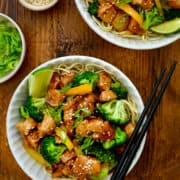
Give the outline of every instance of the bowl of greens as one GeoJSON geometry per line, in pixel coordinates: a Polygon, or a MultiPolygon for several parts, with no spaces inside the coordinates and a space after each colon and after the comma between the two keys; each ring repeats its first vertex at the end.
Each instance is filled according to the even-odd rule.
{"type": "MultiPolygon", "coordinates": [[[[110,64],[102,60],[96,58],[84,56],[68,56],[55,59],[47,62],[41,65],[31,72],[19,85],[13,95],[8,109],[6,126],[7,130],[7,136],[10,148],[17,162],[27,175],[33,179],[38,179],[49,180],[53,178],[62,178],[70,179],[75,178],[102,179],[109,179],[121,156],[136,125],[138,118],[144,107],[142,99],[138,91],[128,77],[117,68],[110,64]]],[[[146,137],[144,137],[141,145],[129,169],[129,171],[133,168],[140,157],[144,146],[146,137]]]]}
{"type": "Polygon", "coordinates": [[[115,45],[131,49],[142,49],[140,50],[160,48],[167,45],[179,39],[180,37],[180,5],[179,1],[163,0],[140,0],[142,1],[134,0],[75,0],[76,5],[81,15],[84,20],[94,32],[98,34],[99,36],[115,45]]]}
{"type": "Polygon", "coordinates": [[[6,15],[1,13],[0,14],[0,83],[2,83],[8,80],[17,72],[21,65],[24,59],[26,46],[24,36],[20,28],[15,21],[6,15]]]}

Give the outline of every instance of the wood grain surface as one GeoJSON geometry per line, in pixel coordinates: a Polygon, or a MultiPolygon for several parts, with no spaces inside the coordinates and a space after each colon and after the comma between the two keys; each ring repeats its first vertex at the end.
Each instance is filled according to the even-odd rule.
{"type": "Polygon", "coordinates": [[[115,46],[105,41],[96,35],[86,24],[82,19],[77,9],[73,0],[60,0],[57,5],[49,10],[41,12],[33,12],[26,9],[19,4],[17,0],[0,0],[0,12],[7,14],[15,20],[21,27],[26,39],[27,47],[27,51],[24,63],[16,75],[8,81],[0,85],[0,180],[28,180],[29,178],[20,168],[11,153],[8,144],[6,134],[6,115],[9,103],[15,89],[25,76],[34,68],[42,63],[54,58],[69,55],[87,55],[101,58],[113,64],[123,71],[132,81],[136,86],[142,96],[145,103],[151,90],[160,70],[164,66],[169,66],[174,59],[178,60],[177,68],[153,120],[148,132],[147,139],[144,150],[140,159],[135,167],[127,177],[126,180],[176,180],[180,179],[180,41],[177,41],[170,45],[156,50],[143,51],[129,50],[115,46]]]}

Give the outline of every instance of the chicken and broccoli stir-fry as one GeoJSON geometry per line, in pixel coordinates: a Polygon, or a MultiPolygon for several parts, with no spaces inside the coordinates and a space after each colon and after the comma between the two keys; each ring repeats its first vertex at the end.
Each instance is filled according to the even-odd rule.
{"type": "MultiPolygon", "coordinates": [[[[173,20],[180,17],[180,1],[170,0],[85,0],[88,7],[88,11],[92,16],[95,21],[103,30],[107,31],[126,37],[148,37],[155,37],[159,34],[153,33],[151,27],[153,27],[164,23],[169,20],[173,20]]],[[[176,31],[180,29],[175,27],[176,31]]],[[[180,19],[177,19],[179,23],[180,19]]]]}
{"type": "Polygon", "coordinates": [[[137,113],[131,106],[131,102],[128,101],[128,91],[123,85],[104,70],[96,71],[88,71],[86,70],[79,72],[71,70],[62,70],[62,67],[60,71],[55,70],[49,83],[47,93],[45,97],[36,97],[28,96],[24,105],[20,107],[20,113],[22,120],[15,126],[17,128],[24,138],[24,146],[26,150],[40,162],[44,164],[53,177],[75,177],[78,179],[101,179],[107,176],[117,164],[118,159],[123,152],[126,146],[126,144],[134,129],[137,117],[137,113]]]}

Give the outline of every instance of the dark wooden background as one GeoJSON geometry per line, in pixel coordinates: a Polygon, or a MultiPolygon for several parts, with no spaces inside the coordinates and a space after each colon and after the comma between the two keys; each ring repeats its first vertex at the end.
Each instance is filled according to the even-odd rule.
{"type": "Polygon", "coordinates": [[[180,179],[180,40],[168,46],[160,49],[145,51],[128,50],[123,48],[117,47],[105,41],[96,35],[86,24],[82,19],[77,9],[73,0],[60,0],[56,6],[49,10],[42,12],[33,12],[26,9],[19,4],[17,0],[0,0],[0,12],[4,13],[8,15],[18,22],[24,33],[27,45],[27,51],[25,60],[21,68],[15,76],[7,82],[0,85],[0,180],[27,180],[29,179],[19,167],[12,155],[8,146],[6,135],[6,114],[9,102],[14,91],[23,78],[34,68],[40,64],[54,58],[69,55],[87,55],[101,58],[111,63],[119,68],[129,77],[139,90],[142,96],[144,101],[146,101],[162,66],[169,66],[175,58],[178,62],[176,71],[156,113],[153,121],[149,129],[146,144],[144,150],[140,159],[135,167],[127,177],[126,180],[176,180],[180,179]]]}

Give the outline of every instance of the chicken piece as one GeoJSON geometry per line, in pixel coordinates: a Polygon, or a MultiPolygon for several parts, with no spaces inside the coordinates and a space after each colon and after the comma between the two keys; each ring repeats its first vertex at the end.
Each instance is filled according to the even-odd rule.
{"type": "Polygon", "coordinates": [[[92,114],[94,111],[94,105],[97,99],[96,95],[92,93],[93,94],[88,94],[84,96],[83,95],[83,99],[81,99],[78,105],[78,108],[77,109],[87,108],[92,114]]]}
{"type": "Polygon", "coordinates": [[[70,160],[76,157],[76,155],[74,151],[70,151],[68,150],[64,152],[61,157],[61,161],[64,163],[66,163],[70,160]]]}
{"type": "Polygon", "coordinates": [[[57,144],[61,144],[62,142],[61,138],[59,136],[55,136],[55,143],[57,144]]]}
{"type": "Polygon", "coordinates": [[[96,175],[100,173],[101,171],[101,165],[100,161],[95,158],[87,156],[81,155],[79,155],[76,159],[73,165],[73,166],[72,170],[74,175],[77,177],[81,177],[81,176],[89,174],[90,175],[96,175]]]}
{"type": "Polygon", "coordinates": [[[64,93],[63,95],[59,90],[54,89],[50,89],[48,92],[47,96],[46,97],[46,103],[47,103],[52,106],[54,107],[58,106],[62,101],[63,103],[63,101],[65,97],[64,93]]]}
{"type": "Polygon", "coordinates": [[[72,128],[74,121],[74,110],[72,107],[71,109],[65,110],[63,112],[63,116],[65,127],[66,127],[68,136],[72,137],[73,133],[73,128],[72,128]]]}
{"type": "Polygon", "coordinates": [[[16,126],[16,127],[20,132],[22,135],[28,135],[29,134],[31,130],[35,129],[36,125],[37,127],[37,122],[31,118],[28,118],[23,121],[20,121],[16,126]]]}
{"type": "Polygon", "coordinates": [[[105,90],[109,90],[111,85],[111,78],[109,74],[104,71],[103,71],[99,73],[99,79],[97,85],[100,89],[101,91],[105,90]]]}
{"type": "Polygon", "coordinates": [[[106,102],[117,98],[117,95],[111,90],[104,90],[106,91],[102,91],[99,98],[100,102],[106,102]]]}
{"type": "Polygon", "coordinates": [[[92,117],[94,118],[84,120],[77,126],[76,130],[76,134],[78,134],[83,137],[86,137],[92,134],[92,136],[94,139],[105,140],[112,140],[114,138],[115,134],[115,130],[113,129],[108,121],[104,121],[100,118],[92,117]]]}
{"type": "Polygon", "coordinates": [[[128,123],[124,128],[124,130],[128,137],[130,137],[132,134],[135,128],[135,124],[131,123],[128,123]]]}
{"type": "Polygon", "coordinates": [[[172,8],[176,9],[180,9],[180,0],[168,0],[168,5],[172,8]]]}
{"type": "Polygon", "coordinates": [[[60,164],[56,164],[56,166],[53,170],[52,175],[53,178],[57,178],[62,176],[63,174],[63,166],[64,166],[61,162],[60,164]]]}
{"type": "Polygon", "coordinates": [[[35,149],[37,149],[39,145],[39,142],[40,138],[38,132],[39,131],[35,131],[31,132],[28,136],[25,137],[29,145],[30,146],[35,149]]]}
{"type": "Polygon", "coordinates": [[[100,5],[98,11],[98,16],[102,21],[106,23],[111,24],[117,13],[117,12],[113,5],[109,3],[104,3],[100,5]]]}
{"type": "Polygon", "coordinates": [[[116,0],[98,0],[99,4],[108,3],[106,2],[114,4],[118,1],[116,0]]]}
{"type": "Polygon", "coordinates": [[[113,28],[120,32],[126,30],[128,27],[130,18],[129,17],[126,13],[119,11],[114,19],[112,23],[113,28]]]}
{"type": "Polygon", "coordinates": [[[154,0],[132,0],[132,4],[137,5],[138,5],[144,9],[151,9],[154,5],[154,0]]]}
{"type": "Polygon", "coordinates": [[[143,34],[146,32],[141,28],[140,28],[139,24],[132,18],[131,18],[128,28],[128,30],[132,32],[132,33],[139,34],[143,34]]]}
{"type": "Polygon", "coordinates": [[[47,115],[45,115],[42,122],[38,124],[38,130],[40,139],[41,138],[47,135],[49,135],[53,132],[56,127],[55,121],[54,120],[51,116],[47,115]]]}
{"type": "Polygon", "coordinates": [[[75,75],[75,73],[73,72],[62,72],[60,76],[60,83],[61,87],[63,87],[68,84],[72,82],[75,75]]]}
{"type": "Polygon", "coordinates": [[[64,104],[62,108],[64,111],[67,110],[71,109],[76,110],[77,108],[77,106],[83,98],[83,96],[76,96],[76,97],[68,101],[64,104]]]}
{"type": "Polygon", "coordinates": [[[73,168],[74,160],[69,160],[65,165],[63,169],[63,175],[67,176],[72,175],[73,175],[72,168],[73,168]]]}
{"type": "Polygon", "coordinates": [[[48,86],[48,89],[58,89],[60,86],[60,77],[58,73],[56,72],[54,72],[50,82],[48,86]]]}

